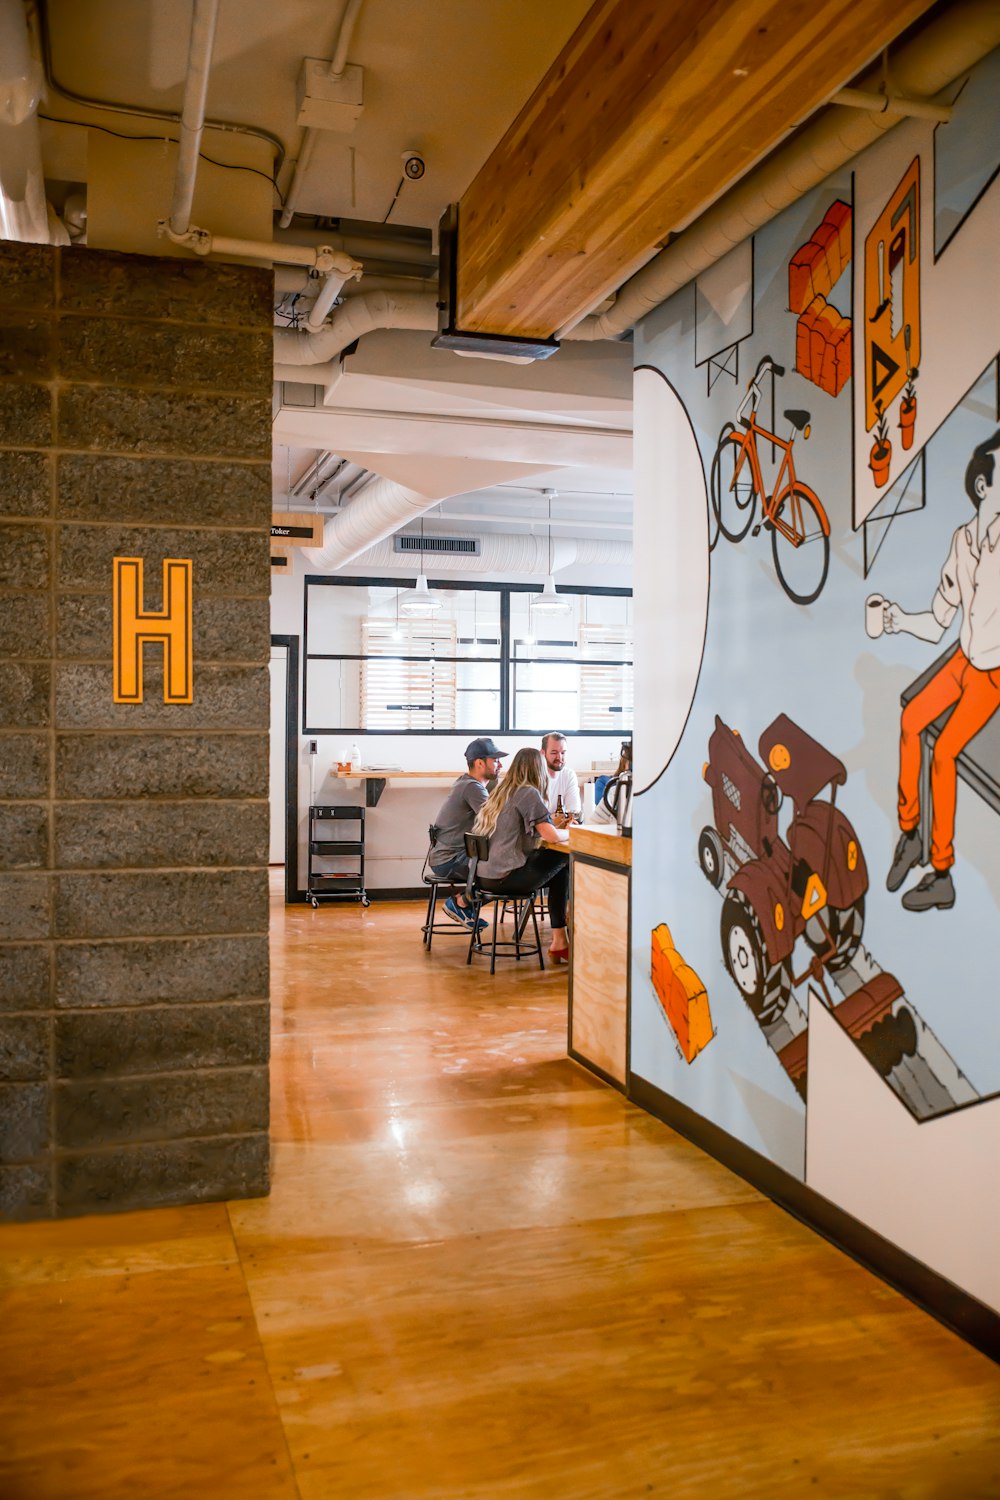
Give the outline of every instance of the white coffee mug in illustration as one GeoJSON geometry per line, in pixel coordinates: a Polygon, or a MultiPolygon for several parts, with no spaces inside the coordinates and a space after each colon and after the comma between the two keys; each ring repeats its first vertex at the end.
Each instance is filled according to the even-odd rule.
{"type": "Polygon", "coordinates": [[[877,639],[883,634],[885,626],[885,610],[888,602],[882,595],[874,594],[866,598],[865,609],[865,629],[868,636],[873,639],[877,639]]]}

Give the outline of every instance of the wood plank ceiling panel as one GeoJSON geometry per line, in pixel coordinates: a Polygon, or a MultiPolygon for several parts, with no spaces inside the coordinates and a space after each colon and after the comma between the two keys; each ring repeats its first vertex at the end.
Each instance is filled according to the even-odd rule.
{"type": "Polygon", "coordinates": [[[929,7],[929,0],[867,0],[863,6],[823,0],[598,0],[466,192],[459,206],[456,326],[468,330],[545,338],[588,311],[650,256],[670,232],[687,222],[929,7]]]}

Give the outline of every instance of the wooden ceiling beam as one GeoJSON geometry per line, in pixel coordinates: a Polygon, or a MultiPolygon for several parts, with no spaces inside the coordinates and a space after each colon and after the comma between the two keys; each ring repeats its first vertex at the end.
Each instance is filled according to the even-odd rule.
{"type": "Polygon", "coordinates": [[[454,325],[464,330],[544,338],[584,315],[649,258],[668,236],[710,203],[929,7],[929,0],[866,0],[862,6],[838,0],[598,0],[460,201],[454,325]]]}

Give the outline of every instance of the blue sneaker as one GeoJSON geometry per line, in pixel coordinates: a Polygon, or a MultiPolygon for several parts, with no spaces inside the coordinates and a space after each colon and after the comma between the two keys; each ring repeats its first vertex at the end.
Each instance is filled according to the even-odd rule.
{"type": "MultiPolygon", "coordinates": [[[[443,909],[448,917],[471,930],[473,917],[471,908],[460,907],[454,897],[450,897],[445,901],[443,909]]],[[[477,923],[480,932],[487,924],[483,918],[477,923]]]]}

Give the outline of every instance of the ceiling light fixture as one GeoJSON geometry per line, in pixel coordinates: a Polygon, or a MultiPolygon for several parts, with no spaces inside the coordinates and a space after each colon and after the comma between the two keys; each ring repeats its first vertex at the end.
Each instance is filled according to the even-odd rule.
{"type": "MultiPolygon", "coordinates": [[[[417,617],[426,617],[436,613],[442,608],[442,601],[430,595],[426,577],[423,571],[423,554],[421,550],[420,561],[420,571],[416,579],[414,591],[406,595],[399,605],[400,613],[406,616],[417,617]]],[[[421,518],[420,529],[421,543],[423,539],[423,518],[421,518]]]]}
{"type": "Polygon", "coordinates": [[[552,488],[541,490],[548,503],[548,523],[547,530],[548,552],[548,571],[542,593],[532,597],[529,603],[529,617],[534,613],[549,615],[560,615],[568,613],[572,607],[568,601],[558,596],[556,592],[553,570],[551,519],[552,498],[555,492],[552,488]]]}

